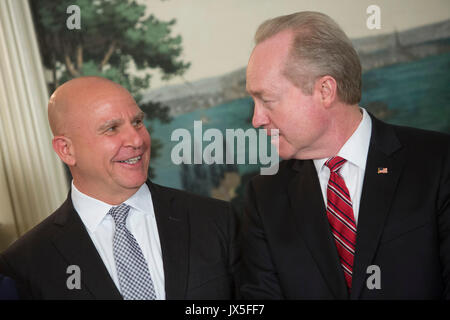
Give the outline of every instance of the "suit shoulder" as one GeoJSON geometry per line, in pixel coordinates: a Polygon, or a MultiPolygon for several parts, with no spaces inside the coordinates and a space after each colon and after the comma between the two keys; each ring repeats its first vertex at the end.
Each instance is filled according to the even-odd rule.
{"type": "Polygon", "coordinates": [[[410,145],[415,148],[430,149],[434,149],[436,148],[446,152],[448,150],[442,148],[448,148],[450,145],[450,135],[446,133],[403,126],[391,125],[395,131],[400,141],[404,145],[410,145]]]}
{"type": "Polygon", "coordinates": [[[50,241],[55,229],[55,220],[61,215],[65,202],[62,206],[24,234],[21,236],[6,249],[2,254],[3,256],[31,255],[35,252],[37,252],[45,246],[50,245],[50,241]]]}
{"type": "Polygon", "coordinates": [[[166,195],[173,198],[179,203],[191,210],[188,211],[196,212],[200,214],[203,212],[214,213],[219,214],[223,213],[228,212],[230,208],[230,204],[228,202],[221,200],[207,197],[191,193],[187,191],[181,190],[176,189],[155,184],[152,184],[159,190],[157,191],[166,195]]]}
{"type": "Polygon", "coordinates": [[[252,185],[256,190],[267,191],[273,190],[274,191],[281,189],[279,188],[285,186],[287,181],[292,177],[294,172],[293,167],[296,161],[303,161],[301,160],[290,159],[292,160],[282,160],[279,164],[278,172],[272,175],[257,175],[250,180],[249,185],[252,185]]]}

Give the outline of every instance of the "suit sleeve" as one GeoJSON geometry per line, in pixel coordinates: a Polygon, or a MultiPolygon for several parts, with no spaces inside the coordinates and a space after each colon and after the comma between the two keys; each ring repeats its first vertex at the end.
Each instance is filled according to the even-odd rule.
{"type": "Polygon", "coordinates": [[[8,277],[6,277],[0,274],[0,300],[17,300],[18,298],[17,290],[15,284],[14,280],[8,277]]]}
{"type": "Polygon", "coordinates": [[[445,299],[450,299],[450,144],[448,142],[446,156],[444,159],[444,169],[441,178],[440,188],[438,196],[438,222],[440,246],[440,254],[441,264],[443,268],[444,289],[444,295],[445,299]]]}
{"type": "Polygon", "coordinates": [[[26,286],[27,281],[18,275],[13,269],[8,262],[7,263],[6,257],[4,254],[0,254],[0,274],[7,276],[13,280],[15,284],[15,290],[17,290],[18,297],[21,299],[26,300],[33,299],[33,298],[27,285],[26,286]]]}
{"type": "Polygon", "coordinates": [[[240,275],[240,294],[242,299],[284,299],[275,267],[273,263],[269,246],[265,233],[263,222],[258,211],[256,196],[251,182],[248,184],[246,192],[242,231],[242,263],[240,275]]]}

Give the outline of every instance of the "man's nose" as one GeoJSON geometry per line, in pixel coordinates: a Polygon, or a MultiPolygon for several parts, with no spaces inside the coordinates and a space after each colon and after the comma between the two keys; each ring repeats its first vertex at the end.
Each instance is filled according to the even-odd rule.
{"type": "Polygon", "coordinates": [[[256,128],[270,124],[269,123],[269,119],[262,108],[262,107],[255,103],[255,105],[252,120],[252,125],[256,128]]]}
{"type": "Polygon", "coordinates": [[[126,146],[130,146],[134,148],[138,148],[142,147],[143,143],[143,138],[141,133],[139,129],[131,125],[127,128],[126,132],[125,141],[126,146]]]}

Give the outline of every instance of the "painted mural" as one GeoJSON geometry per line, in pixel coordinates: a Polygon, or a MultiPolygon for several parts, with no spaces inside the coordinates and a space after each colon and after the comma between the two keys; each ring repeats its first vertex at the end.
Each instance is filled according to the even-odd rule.
{"type": "MultiPolygon", "coordinates": [[[[184,56],[183,34],[174,34],[173,30],[177,25],[177,19],[163,20],[151,14],[152,1],[69,1],[31,0],[33,12],[50,91],[68,79],[82,75],[100,75],[122,84],[135,96],[138,103],[147,115],[146,123],[151,133],[153,143],[151,166],[152,181],[163,185],[233,202],[241,208],[246,181],[259,172],[260,165],[232,163],[212,164],[201,163],[175,164],[172,158],[172,151],[178,142],[170,140],[175,129],[184,128],[194,136],[194,122],[200,120],[203,131],[212,128],[220,130],[224,137],[227,129],[250,129],[253,103],[245,90],[245,64],[217,75],[152,88],[153,71],[157,70],[163,80],[182,76],[192,67],[189,59],[184,56]],[[81,8],[83,28],[73,31],[66,28],[67,8],[72,2],[81,8]]],[[[450,133],[450,19],[404,30],[378,35],[352,39],[363,65],[363,93],[360,105],[380,119],[390,123],[450,133]]],[[[236,157],[240,152],[250,159],[247,148],[240,149],[228,141],[223,141],[225,148],[233,148],[236,157]]],[[[199,145],[206,144],[200,137],[199,145]]]]}

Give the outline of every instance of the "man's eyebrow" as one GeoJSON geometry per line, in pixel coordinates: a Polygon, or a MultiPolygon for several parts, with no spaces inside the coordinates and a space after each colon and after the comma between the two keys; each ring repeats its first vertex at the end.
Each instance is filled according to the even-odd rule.
{"type": "Polygon", "coordinates": [[[105,122],[101,125],[100,126],[97,131],[101,132],[113,126],[116,126],[122,124],[124,121],[121,119],[113,119],[105,122]]]}
{"type": "Polygon", "coordinates": [[[247,93],[251,95],[251,96],[255,96],[258,97],[262,95],[262,92],[257,90],[251,90],[246,88],[247,93]]]}
{"type": "Polygon", "coordinates": [[[274,96],[274,94],[272,92],[268,91],[265,92],[257,90],[251,91],[253,90],[248,91],[247,89],[247,92],[251,95],[249,96],[255,97],[259,99],[263,99],[263,97],[267,97],[274,96]]]}
{"type": "MultiPolygon", "coordinates": [[[[112,119],[110,120],[109,120],[100,125],[97,131],[100,132],[101,132],[113,126],[117,126],[123,124],[124,120],[122,119],[112,119]]],[[[142,112],[137,113],[132,119],[132,123],[133,122],[137,120],[143,120],[145,117],[145,113],[141,111],[142,112]]]]}
{"type": "Polygon", "coordinates": [[[143,112],[141,111],[133,117],[133,121],[138,120],[142,120],[144,119],[146,114],[143,112]]]}

